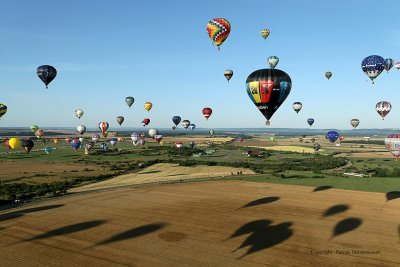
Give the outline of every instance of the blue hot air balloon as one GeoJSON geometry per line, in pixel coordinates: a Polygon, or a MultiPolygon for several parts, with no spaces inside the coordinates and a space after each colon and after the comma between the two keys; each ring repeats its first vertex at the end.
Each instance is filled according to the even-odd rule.
{"type": "Polygon", "coordinates": [[[44,150],[46,154],[50,154],[53,150],[53,148],[51,147],[46,147],[44,150]]]}
{"type": "Polygon", "coordinates": [[[339,137],[339,133],[335,131],[330,131],[326,134],[326,138],[332,143],[334,143],[339,137]]]}
{"type": "Polygon", "coordinates": [[[380,56],[376,55],[372,55],[367,57],[362,61],[361,65],[362,69],[367,76],[371,79],[372,83],[374,83],[374,79],[378,77],[385,67],[385,59],[384,59],[380,56]]]}
{"type": "Polygon", "coordinates": [[[70,146],[76,150],[79,148],[80,148],[81,144],[82,143],[78,140],[80,139],[76,139],[72,140],[70,144],[72,145],[70,146]]]}
{"type": "Polygon", "coordinates": [[[176,127],[177,125],[178,127],[178,125],[181,121],[181,117],[179,116],[174,116],[172,119],[172,120],[176,127]]]}
{"type": "Polygon", "coordinates": [[[307,118],[307,122],[311,127],[313,125],[314,121],[314,119],[313,118],[309,118],[308,120],[307,118]]]}
{"type": "Polygon", "coordinates": [[[392,67],[393,67],[395,62],[394,61],[394,60],[390,58],[386,58],[388,59],[385,59],[384,64],[385,69],[388,73],[389,71],[392,67]]]}
{"type": "Polygon", "coordinates": [[[190,124],[188,128],[193,131],[196,127],[196,125],[194,124],[190,124]]]}

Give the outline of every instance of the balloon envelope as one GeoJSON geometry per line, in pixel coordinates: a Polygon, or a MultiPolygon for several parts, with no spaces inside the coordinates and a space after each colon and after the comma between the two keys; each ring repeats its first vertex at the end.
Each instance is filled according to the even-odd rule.
{"type": "Polygon", "coordinates": [[[269,58],[268,56],[267,62],[271,69],[274,69],[279,62],[279,58],[276,56],[270,56],[269,58]]]}
{"type": "Polygon", "coordinates": [[[83,116],[84,112],[82,109],[77,109],[76,111],[75,109],[75,114],[79,119],[83,116]]]}
{"type": "Polygon", "coordinates": [[[77,126],[77,132],[81,134],[85,133],[86,131],[86,127],[84,125],[81,125],[77,126]]]}
{"type": "Polygon", "coordinates": [[[359,124],[361,122],[357,119],[352,119],[350,122],[351,126],[355,129],[359,124]]]}
{"type": "Polygon", "coordinates": [[[52,66],[48,65],[42,65],[37,68],[37,73],[38,77],[42,80],[46,87],[46,89],[48,88],[48,84],[55,78],[57,74],[57,70],[52,66]]]}
{"type": "Polygon", "coordinates": [[[328,71],[325,73],[325,77],[329,80],[332,76],[332,72],[328,71]]]}
{"type": "Polygon", "coordinates": [[[339,137],[339,133],[335,131],[330,131],[326,134],[326,138],[332,143],[334,143],[339,137]]]}
{"type": "Polygon", "coordinates": [[[229,69],[228,69],[224,71],[224,75],[228,82],[230,82],[228,81],[232,78],[233,74],[233,71],[229,69]]]}
{"type": "Polygon", "coordinates": [[[0,104],[0,118],[4,116],[7,111],[7,106],[3,104],[0,104]]]}
{"type": "Polygon", "coordinates": [[[120,126],[124,121],[124,117],[122,116],[118,116],[116,119],[117,122],[120,126]]]}
{"type": "Polygon", "coordinates": [[[108,122],[100,122],[98,125],[98,127],[103,134],[106,132],[109,126],[108,122]]]}
{"type": "Polygon", "coordinates": [[[268,29],[262,29],[260,33],[262,38],[266,39],[269,35],[270,34],[270,30],[268,29]]]}
{"type": "Polygon", "coordinates": [[[151,109],[153,105],[151,102],[147,102],[144,104],[144,108],[149,112],[151,109]]]}
{"type": "Polygon", "coordinates": [[[381,57],[377,55],[372,55],[367,57],[362,61],[361,65],[362,69],[366,75],[370,78],[373,83],[374,79],[378,77],[385,67],[385,60],[381,57]]]}
{"type": "Polygon", "coordinates": [[[381,117],[383,121],[384,119],[389,112],[391,111],[392,107],[392,106],[389,102],[385,101],[381,101],[376,104],[376,110],[377,112],[381,117]]]}
{"type": "Polygon", "coordinates": [[[302,103],[300,102],[294,102],[292,106],[293,106],[293,109],[297,112],[295,113],[299,113],[299,112],[302,108],[302,103]]]}
{"type": "Polygon", "coordinates": [[[385,69],[388,73],[389,71],[394,65],[394,60],[390,58],[386,58],[388,59],[385,59],[384,64],[385,69]]]}
{"type": "Polygon", "coordinates": [[[33,147],[34,147],[34,142],[32,140],[28,140],[24,139],[25,140],[21,140],[21,145],[25,150],[28,154],[33,147]]]}
{"type": "Polygon", "coordinates": [[[203,108],[202,112],[205,118],[208,120],[208,119],[211,115],[212,113],[212,109],[208,107],[204,107],[206,108],[203,108]]]}
{"type": "Polygon", "coordinates": [[[11,149],[15,149],[21,146],[21,140],[17,138],[10,138],[8,141],[8,143],[11,149]]]}
{"type": "Polygon", "coordinates": [[[183,120],[182,123],[183,128],[187,129],[189,126],[190,125],[190,121],[188,120],[183,120]]]}
{"type": "Polygon", "coordinates": [[[178,127],[178,125],[181,121],[181,117],[179,116],[174,116],[172,119],[172,120],[176,127],[177,125],[178,127]]]}
{"type": "Polygon", "coordinates": [[[226,19],[222,18],[215,18],[211,20],[210,20],[208,24],[207,25],[207,32],[210,38],[215,45],[219,47],[226,40],[229,35],[231,30],[231,26],[229,22],[226,19]]]}
{"type": "Polygon", "coordinates": [[[307,118],[307,122],[311,127],[313,125],[314,121],[314,119],[313,118],[309,118],[308,120],[307,118]]]}
{"type": "Polygon", "coordinates": [[[127,97],[126,97],[125,101],[129,108],[131,107],[134,102],[135,101],[133,97],[129,96],[127,97]]]}

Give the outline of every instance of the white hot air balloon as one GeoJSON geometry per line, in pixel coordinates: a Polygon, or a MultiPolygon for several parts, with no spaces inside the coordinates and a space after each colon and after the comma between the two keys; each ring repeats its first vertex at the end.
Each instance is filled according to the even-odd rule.
{"type": "Polygon", "coordinates": [[[84,112],[82,109],[77,109],[76,111],[75,109],[75,114],[79,119],[83,116],[84,112]]]}

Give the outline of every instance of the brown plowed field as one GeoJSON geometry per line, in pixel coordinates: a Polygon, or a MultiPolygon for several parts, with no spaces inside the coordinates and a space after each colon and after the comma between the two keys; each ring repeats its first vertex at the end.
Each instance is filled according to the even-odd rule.
{"type": "Polygon", "coordinates": [[[79,194],[44,202],[15,210],[0,213],[0,266],[220,266],[396,266],[400,264],[399,224],[400,220],[400,199],[386,201],[385,194],[320,188],[316,191],[309,187],[293,186],[234,181],[213,181],[207,182],[145,186],[134,188],[122,188],[100,192],[79,194]],[[361,254],[356,251],[380,254],[361,254]]]}

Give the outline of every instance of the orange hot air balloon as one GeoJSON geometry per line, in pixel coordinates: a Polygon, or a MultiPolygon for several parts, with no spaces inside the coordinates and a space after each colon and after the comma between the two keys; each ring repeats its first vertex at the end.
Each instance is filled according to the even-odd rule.
{"type": "Polygon", "coordinates": [[[212,109],[208,107],[204,107],[206,108],[203,108],[202,112],[206,119],[208,120],[209,116],[210,117],[212,113],[212,109]]]}

